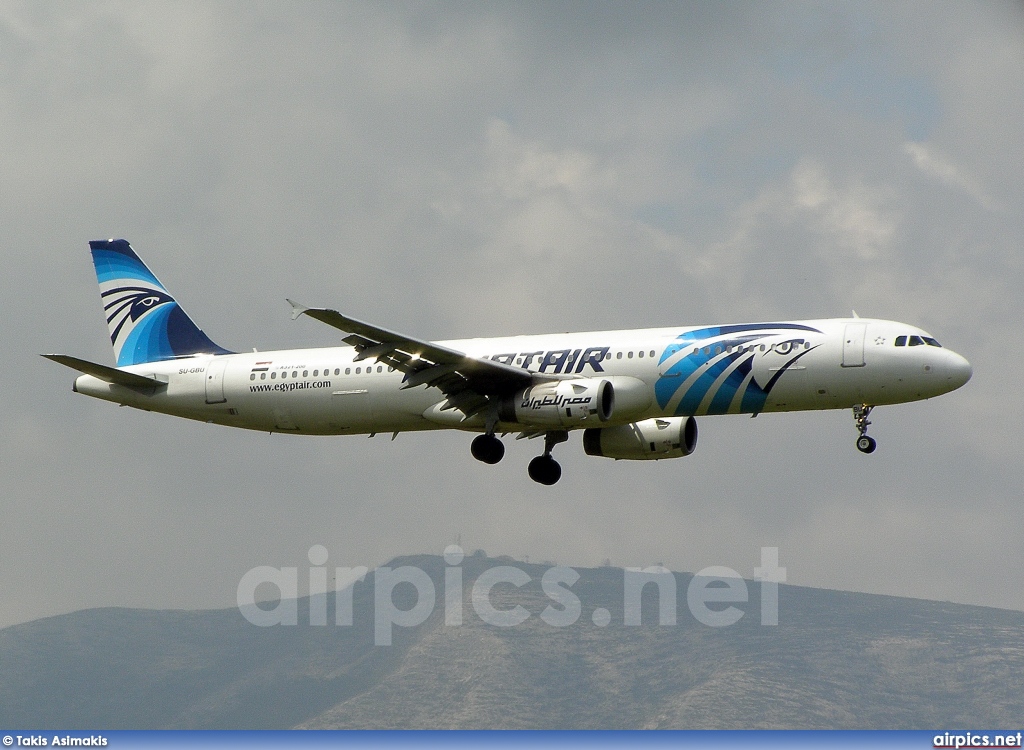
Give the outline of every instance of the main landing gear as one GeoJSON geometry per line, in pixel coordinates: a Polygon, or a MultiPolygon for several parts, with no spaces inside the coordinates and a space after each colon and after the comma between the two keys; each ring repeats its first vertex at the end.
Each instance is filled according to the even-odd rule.
{"type": "MultiPolygon", "coordinates": [[[[544,453],[531,461],[528,467],[529,476],[535,481],[544,485],[552,485],[558,482],[561,476],[561,467],[550,454],[555,445],[568,440],[568,432],[564,430],[555,430],[544,433],[545,443],[544,453]]],[[[496,464],[502,460],[505,450],[503,443],[491,432],[476,436],[471,444],[471,452],[474,458],[488,464],[496,464]]]]}
{"type": "Polygon", "coordinates": [[[545,434],[545,446],[544,453],[531,461],[528,467],[529,476],[535,481],[544,485],[552,485],[558,482],[561,476],[561,468],[551,455],[552,448],[557,444],[568,440],[568,432],[563,430],[550,431],[545,434]]]}
{"type": "Polygon", "coordinates": [[[864,404],[853,407],[853,414],[856,426],[860,434],[856,443],[857,447],[862,453],[869,454],[875,451],[877,444],[875,440],[867,435],[867,428],[872,423],[868,420],[868,416],[875,407],[864,404]]]}
{"type": "Polygon", "coordinates": [[[505,452],[505,448],[502,442],[492,433],[477,436],[472,442],[471,447],[471,452],[474,458],[488,464],[496,464],[501,461],[505,452]]]}

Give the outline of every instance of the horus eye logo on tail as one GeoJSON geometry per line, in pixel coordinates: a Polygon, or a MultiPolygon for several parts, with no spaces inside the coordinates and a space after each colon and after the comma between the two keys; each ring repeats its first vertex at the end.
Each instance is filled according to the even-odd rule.
{"type": "Polygon", "coordinates": [[[113,289],[101,293],[108,324],[111,328],[111,340],[116,348],[119,336],[127,323],[130,327],[139,322],[144,315],[167,303],[176,304],[173,298],[164,291],[144,287],[132,286],[113,289]]]}
{"type": "Polygon", "coordinates": [[[230,353],[212,342],[194,323],[137,255],[126,240],[90,241],[90,245],[102,300],[118,367],[168,359],[200,353],[221,354],[230,353]]]}

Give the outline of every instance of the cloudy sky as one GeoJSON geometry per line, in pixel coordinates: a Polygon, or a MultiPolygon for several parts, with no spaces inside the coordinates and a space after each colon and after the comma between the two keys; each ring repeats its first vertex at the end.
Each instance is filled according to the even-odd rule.
{"type": "Polygon", "coordinates": [[[309,547],[324,544],[331,565],[379,565],[398,553],[439,552],[460,534],[464,548],[577,566],[665,564],[679,571],[723,564],[751,577],[762,545],[778,546],[790,583],[1024,609],[1024,487],[1020,332],[1024,319],[1024,9],[1014,3],[285,3],[5,2],[0,7],[0,216],[4,232],[0,337],[8,353],[0,437],[0,625],[97,606],[198,608],[233,606],[238,581],[253,565],[306,566],[309,547]],[[849,412],[704,418],[696,454],[667,462],[614,462],[584,456],[578,436],[556,450],[565,475],[553,489],[536,485],[525,474],[537,441],[509,441],[506,460],[491,468],[473,460],[464,434],[318,438],[248,433],[134,411],[71,394],[73,374],[37,355],[52,350],[112,363],[86,241],[126,236],[214,341],[236,350],[332,345],[337,333],[311,320],[291,321],[285,297],[332,307],[388,327],[431,339],[862,314],[919,324],[974,363],[969,386],[935,401],[877,409],[873,417],[878,453],[861,456],[849,412]]]}

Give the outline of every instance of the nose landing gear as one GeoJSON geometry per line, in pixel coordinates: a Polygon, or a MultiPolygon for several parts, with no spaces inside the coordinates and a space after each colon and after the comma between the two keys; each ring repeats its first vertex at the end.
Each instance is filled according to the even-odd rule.
{"type": "Polygon", "coordinates": [[[535,481],[544,485],[552,485],[558,482],[561,476],[561,467],[550,455],[554,445],[568,440],[568,432],[563,430],[548,431],[545,435],[545,446],[544,453],[531,461],[528,467],[529,476],[535,481]]]}
{"type": "Polygon", "coordinates": [[[875,407],[864,404],[853,407],[853,414],[856,426],[860,434],[856,442],[856,446],[862,453],[869,454],[875,451],[877,444],[876,440],[867,435],[867,428],[872,423],[868,420],[868,416],[875,407]]]}

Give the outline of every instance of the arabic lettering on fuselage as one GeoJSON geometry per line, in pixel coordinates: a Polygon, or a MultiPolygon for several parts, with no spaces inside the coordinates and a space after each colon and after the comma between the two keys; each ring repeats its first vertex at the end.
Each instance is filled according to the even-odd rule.
{"type": "Polygon", "coordinates": [[[521,408],[527,408],[538,410],[547,406],[553,406],[557,408],[589,404],[593,398],[589,396],[563,397],[556,395],[547,395],[539,398],[530,398],[524,399],[521,403],[521,408]]]}
{"type": "Polygon", "coordinates": [[[507,365],[520,364],[523,369],[530,369],[536,360],[538,372],[559,374],[581,373],[588,364],[594,372],[605,372],[601,363],[608,353],[611,347],[590,347],[585,349],[569,349],[498,354],[490,356],[491,360],[507,365]]]}

